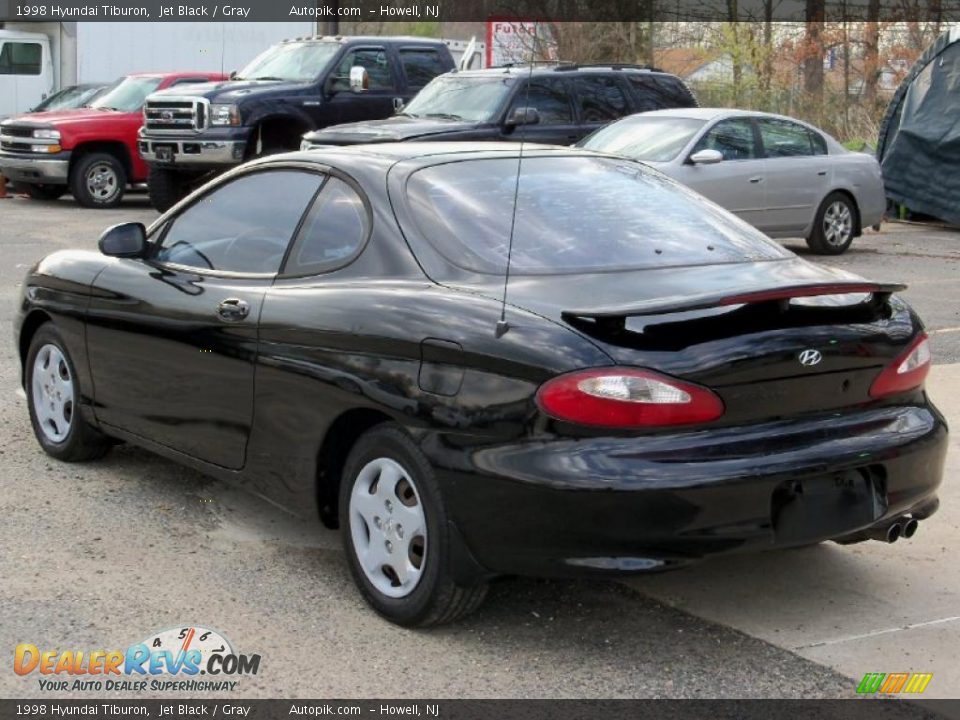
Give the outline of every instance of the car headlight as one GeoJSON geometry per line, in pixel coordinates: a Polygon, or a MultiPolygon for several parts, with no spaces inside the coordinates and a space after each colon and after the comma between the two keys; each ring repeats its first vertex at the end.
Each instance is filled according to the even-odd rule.
{"type": "Polygon", "coordinates": [[[211,104],[211,124],[219,126],[236,126],[240,125],[240,114],[236,105],[230,104],[211,104]]]}
{"type": "Polygon", "coordinates": [[[61,136],[60,132],[55,129],[35,129],[32,134],[32,137],[36,139],[44,139],[59,140],[61,136]]]}

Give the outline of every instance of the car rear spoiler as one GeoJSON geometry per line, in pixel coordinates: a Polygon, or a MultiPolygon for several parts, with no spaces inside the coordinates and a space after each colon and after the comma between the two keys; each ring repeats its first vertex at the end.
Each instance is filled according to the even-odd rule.
{"type": "Polygon", "coordinates": [[[564,320],[580,319],[598,320],[667,314],[737,305],[762,303],[776,301],[787,303],[794,298],[847,294],[872,294],[874,302],[885,302],[893,293],[905,290],[908,286],[897,283],[877,283],[862,281],[805,284],[732,293],[695,295],[684,297],[660,298],[626,306],[561,311],[564,320]]]}

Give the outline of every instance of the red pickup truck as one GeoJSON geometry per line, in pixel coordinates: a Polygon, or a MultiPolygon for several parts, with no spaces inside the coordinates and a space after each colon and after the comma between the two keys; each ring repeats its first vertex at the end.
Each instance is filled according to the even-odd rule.
{"type": "Polygon", "coordinates": [[[69,191],[80,204],[86,207],[106,208],[118,205],[128,185],[146,182],[148,169],[137,153],[137,133],[143,121],[142,108],[145,98],[154,91],[189,83],[200,83],[227,79],[222,73],[196,72],[139,73],[126,76],[99,95],[86,107],[69,110],[26,114],[0,122],[0,173],[36,199],[56,199],[69,191]]]}

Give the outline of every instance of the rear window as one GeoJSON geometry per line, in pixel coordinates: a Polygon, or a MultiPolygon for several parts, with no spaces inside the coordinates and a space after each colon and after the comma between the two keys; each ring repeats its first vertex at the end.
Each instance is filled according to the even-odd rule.
{"type": "MultiPolygon", "coordinates": [[[[658,173],[633,162],[603,157],[524,157],[520,174],[511,274],[563,274],[767,260],[789,257],[789,253],[743,222],[658,173]]],[[[461,161],[425,168],[412,174],[405,188],[413,217],[422,237],[455,268],[475,273],[503,274],[505,270],[518,163],[516,158],[461,161]]]]}

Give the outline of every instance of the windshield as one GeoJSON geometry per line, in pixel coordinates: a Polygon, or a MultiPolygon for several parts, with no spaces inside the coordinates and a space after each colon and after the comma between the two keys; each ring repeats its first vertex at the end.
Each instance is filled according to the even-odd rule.
{"type": "Polygon", "coordinates": [[[88,107],[117,110],[124,112],[133,112],[141,109],[146,97],[160,86],[162,78],[156,77],[138,77],[132,76],[123,79],[105,90],[93,100],[88,103],[88,107]]]}
{"type": "Polygon", "coordinates": [[[285,43],[271,47],[252,61],[235,76],[236,80],[281,80],[307,82],[318,77],[341,47],[338,43],[326,42],[302,42],[300,43],[285,43]]]}
{"type": "MultiPolygon", "coordinates": [[[[742,221],[655,171],[632,161],[590,156],[525,157],[522,162],[510,273],[525,274],[559,274],[742,262],[790,257],[790,253],[742,221]]],[[[450,264],[470,272],[503,275],[506,266],[517,165],[516,157],[453,162],[421,169],[410,177],[405,191],[419,232],[450,264]]]]}
{"type": "Polygon", "coordinates": [[[48,111],[81,107],[97,94],[100,88],[96,87],[74,86],[62,90],[52,95],[35,107],[35,111],[48,111]]]}
{"type": "Polygon", "coordinates": [[[652,162],[667,162],[673,160],[705,123],[703,120],[689,118],[648,116],[640,115],[624,119],[600,129],[579,143],[579,147],[626,156],[633,159],[652,162]]]}
{"type": "Polygon", "coordinates": [[[401,114],[416,117],[447,117],[475,122],[490,121],[499,109],[512,84],[512,78],[484,78],[456,76],[443,76],[435,79],[422,89],[404,109],[401,114]]]}

